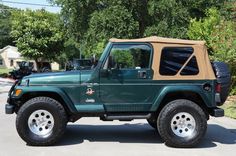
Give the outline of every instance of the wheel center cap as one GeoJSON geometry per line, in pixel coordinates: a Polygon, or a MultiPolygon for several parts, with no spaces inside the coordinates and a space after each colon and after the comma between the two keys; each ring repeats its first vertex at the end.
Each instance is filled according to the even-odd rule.
{"type": "Polygon", "coordinates": [[[40,120],[38,120],[38,124],[40,125],[44,123],[45,123],[45,119],[43,118],[40,120]]]}
{"type": "Polygon", "coordinates": [[[182,119],[179,123],[179,124],[181,128],[185,127],[185,121],[183,120],[182,119]]]}

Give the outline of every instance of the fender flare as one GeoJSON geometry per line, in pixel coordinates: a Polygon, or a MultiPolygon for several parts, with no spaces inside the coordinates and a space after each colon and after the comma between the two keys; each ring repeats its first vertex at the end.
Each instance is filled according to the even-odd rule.
{"type": "Polygon", "coordinates": [[[211,103],[212,99],[211,99],[212,97],[211,96],[207,96],[204,92],[206,92],[200,87],[202,86],[180,86],[182,87],[178,86],[167,86],[163,87],[156,97],[156,98],[153,105],[152,104],[151,111],[156,111],[159,107],[161,104],[163,100],[166,96],[167,95],[170,93],[186,92],[190,92],[198,94],[202,99],[206,107],[211,107],[211,103]]]}
{"type": "Polygon", "coordinates": [[[26,94],[39,93],[54,93],[58,95],[63,100],[65,104],[68,108],[71,113],[76,113],[77,111],[72,101],[67,94],[63,90],[56,87],[50,86],[43,86],[45,87],[39,86],[26,87],[24,86],[18,86],[17,89],[22,89],[22,93],[18,97],[14,97],[14,98],[19,99],[26,94]]]}

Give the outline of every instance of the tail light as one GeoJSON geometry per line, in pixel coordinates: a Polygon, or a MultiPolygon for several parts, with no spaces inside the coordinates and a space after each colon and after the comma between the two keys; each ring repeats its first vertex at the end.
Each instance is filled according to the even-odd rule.
{"type": "Polygon", "coordinates": [[[221,91],[221,84],[217,83],[216,88],[215,87],[216,92],[220,93],[221,91]]]}

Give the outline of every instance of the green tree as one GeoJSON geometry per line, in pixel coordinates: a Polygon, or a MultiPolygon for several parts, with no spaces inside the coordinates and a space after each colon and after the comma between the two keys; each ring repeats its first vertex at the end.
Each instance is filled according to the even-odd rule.
{"type": "Polygon", "coordinates": [[[191,18],[197,18],[197,19],[201,18],[205,16],[205,9],[206,9],[212,6],[219,8],[223,6],[224,0],[207,0],[209,1],[201,0],[177,0],[167,0],[169,1],[163,0],[150,0],[148,6],[149,4],[149,13],[151,17],[151,21],[150,25],[146,28],[145,32],[145,36],[147,36],[156,35],[165,37],[184,38],[188,38],[187,34],[189,22],[191,18]]]}
{"type": "Polygon", "coordinates": [[[193,19],[192,18],[189,28],[188,35],[190,39],[201,40],[205,40],[208,47],[208,48],[212,54],[212,57],[216,60],[224,61],[228,63],[235,63],[236,59],[236,29],[235,25],[236,23],[231,21],[227,21],[221,16],[219,11],[214,8],[210,9],[206,12],[206,18],[200,19],[201,20],[193,19]]]}
{"type": "Polygon", "coordinates": [[[64,40],[63,38],[63,34],[59,28],[58,23],[58,15],[48,12],[42,9],[42,10],[33,11],[29,10],[23,11],[16,11],[12,13],[12,29],[11,34],[14,39],[19,50],[23,56],[35,60],[37,64],[42,60],[46,60],[50,61],[55,59],[60,53],[63,48],[63,44],[64,40]]]}
{"type": "Polygon", "coordinates": [[[11,15],[11,11],[13,8],[8,7],[1,4],[0,5],[0,49],[8,45],[14,45],[12,37],[10,35],[11,27],[11,23],[10,19],[11,15]]]}
{"type": "Polygon", "coordinates": [[[98,55],[102,54],[102,50],[99,49],[103,49],[108,39],[113,37],[118,38],[128,38],[137,37],[138,35],[138,22],[134,20],[132,16],[128,11],[128,10],[121,6],[115,6],[107,8],[101,11],[95,11],[91,16],[91,17],[88,30],[84,42],[86,49],[84,49],[85,51],[85,55],[87,56],[91,55],[91,53],[98,55]]]}
{"type": "Polygon", "coordinates": [[[66,35],[67,33],[67,38],[72,39],[77,42],[80,50],[87,56],[96,53],[96,54],[100,53],[105,41],[111,37],[128,38],[133,38],[156,35],[165,37],[188,38],[187,34],[189,22],[191,18],[199,19],[205,16],[205,11],[207,8],[214,7],[221,9],[225,7],[225,2],[230,0],[177,0],[101,0],[51,0],[51,2],[55,3],[62,7],[61,14],[63,24],[66,35]],[[109,28],[104,24],[104,22],[108,22],[109,28]]]}
{"type": "MultiPolygon", "coordinates": [[[[99,10],[105,9],[116,6],[121,6],[127,10],[132,17],[138,24],[138,29],[137,31],[138,37],[143,37],[144,32],[146,28],[151,22],[150,15],[148,11],[149,3],[150,0],[98,0],[99,8],[100,8],[99,10]]],[[[136,37],[135,35],[134,37],[136,37]]]]}
{"type": "MultiPolygon", "coordinates": [[[[88,29],[89,25],[90,16],[94,11],[98,10],[97,0],[48,0],[50,1],[60,6],[61,6],[61,12],[60,16],[61,18],[61,25],[62,23],[64,29],[62,29],[63,31],[70,43],[75,42],[73,43],[77,42],[77,44],[79,44],[81,40],[85,35],[88,29]]],[[[76,47],[79,45],[74,44],[74,47],[76,47]]]]}
{"type": "Polygon", "coordinates": [[[212,60],[224,61],[225,62],[229,64],[231,68],[231,72],[233,76],[233,85],[235,88],[236,82],[236,26],[236,22],[231,21],[227,21],[224,17],[222,17],[220,13],[217,9],[214,8],[210,9],[206,12],[206,17],[202,19],[198,20],[196,19],[192,19],[189,28],[188,35],[190,39],[203,40],[205,40],[208,48],[210,52],[212,60]]]}

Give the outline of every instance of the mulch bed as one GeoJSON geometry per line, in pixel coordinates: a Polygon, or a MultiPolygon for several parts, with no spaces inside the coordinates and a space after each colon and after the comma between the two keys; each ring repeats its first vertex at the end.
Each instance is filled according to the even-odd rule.
{"type": "Polygon", "coordinates": [[[234,96],[230,96],[228,97],[226,102],[236,102],[236,95],[232,95],[234,96]]]}

